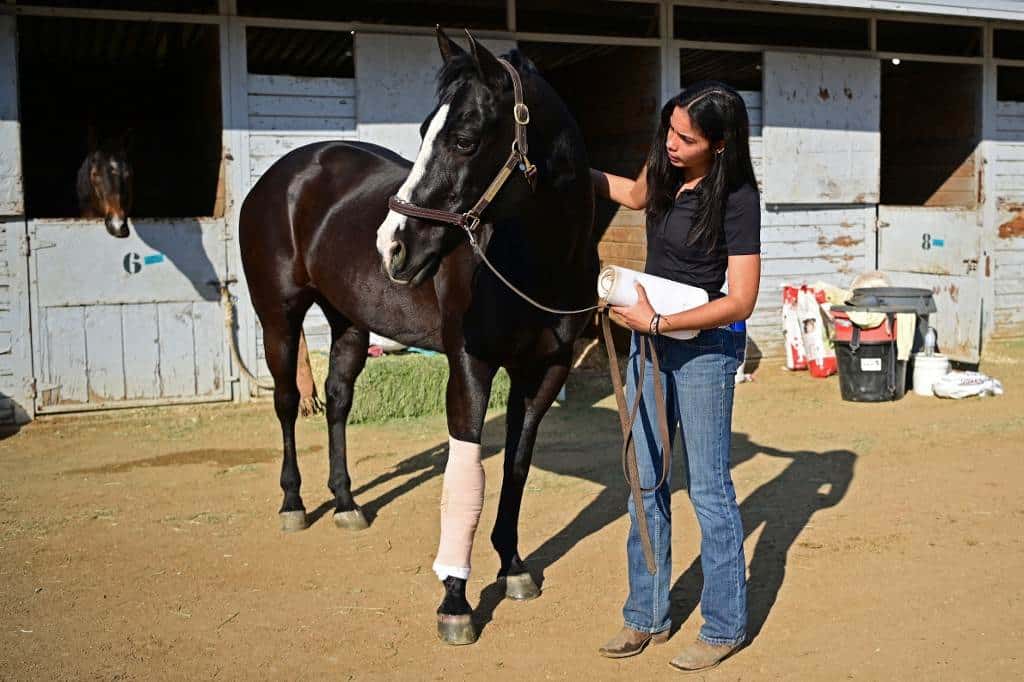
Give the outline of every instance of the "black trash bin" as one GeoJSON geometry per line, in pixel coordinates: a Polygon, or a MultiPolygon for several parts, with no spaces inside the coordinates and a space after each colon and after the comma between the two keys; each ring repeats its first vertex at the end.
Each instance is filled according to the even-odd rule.
{"type": "Polygon", "coordinates": [[[906,392],[907,361],[898,360],[896,342],[896,325],[895,314],[889,313],[881,326],[863,331],[850,321],[846,313],[856,308],[848,308],[843,311],[834,311],[836,330],[835,344],[841,396],[843,400],[859,402],[880,402],[900,399],[906,392]]]}
{"type": "Polygon", "coordinates": [[[836,327],[835,344],[842,400],[862,402],[879,402],[897,400],[903,397],[907,389],[908,361],[898,360],[896,337],[896,313],[915,313],[915,331],[912,352],[920,351],[928,324],[929,314],[936,311],[932,292],[927,289],[891,287],[856,288],[847,306],[833,306],[836,327]],[[881,326],[872,329],[862,330],[850,321],[847,314],[854,311],[886,313],[886,320],[881,326]]]}

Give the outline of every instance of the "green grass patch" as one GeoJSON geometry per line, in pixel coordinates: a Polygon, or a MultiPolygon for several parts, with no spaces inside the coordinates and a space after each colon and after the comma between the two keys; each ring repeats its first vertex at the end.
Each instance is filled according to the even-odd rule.
{"type": "MultiPolygon", "coordinates": [[[[356,381],[354,401],[348,424],[381,423],[401,419],[408,419],[445,413],[445,394],[448,375],[448,363],[445,355],[427,356],[411,353],[368,358],[366,366],[356,381]]],[[[488,408],[504,409],[508,399],[510,380],[505,370],[501,368],[494,379],[488,408]]],[[[325,394],[323,389],[328,367],[328,356],[325,352],[313,351],[310,355],[311,367],[322,398],[325,394]]]]}

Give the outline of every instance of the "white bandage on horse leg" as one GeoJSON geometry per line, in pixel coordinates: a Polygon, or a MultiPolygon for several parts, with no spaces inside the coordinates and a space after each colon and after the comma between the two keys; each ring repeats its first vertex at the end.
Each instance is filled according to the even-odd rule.
{"type": "Polygon", "coordinates": [[[483,505],[485,478],[481,460],[481,444],[462,441],[450,437],[448,458],[443,479],[441,503],[441,530],[437,558],[432,567],[441,581],[450,576],[467,580],[470,570],[470,559],[474,536],[483,505]]]}

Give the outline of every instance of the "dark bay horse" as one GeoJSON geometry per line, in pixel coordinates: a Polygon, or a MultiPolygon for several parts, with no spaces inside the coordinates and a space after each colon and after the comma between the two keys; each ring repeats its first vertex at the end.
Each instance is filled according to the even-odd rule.
{"type": "Polygon", "coordinates": [[[94,130],[89,128],[89,150],[77,173],[76,192],[81,217],[92,218],[103,218],[107,230],[113,237],[124,238],[129,235],[128,216],[132,208],[133,198],[133,170],[128,160],[127,149],[130,132],[126,132],[115,139],[98,146],[94,130]]]}
{"type": "MultiPolygon", "coordinates": [[[[504,366],[511,378],[503,478],[496,521],[491,537],[509,598],[528,599],[540,593],[518,552],[518,519],[539,424],[568,376],[573,343],[590,318],[585,314],[552,314],[529,305],[486,269],[463,231],[439,222],[389,212],[389,198],[395,195],[420,207],[462,213],[474,205],[508,158],[515,134],[513,80],[497,58],[471,38],[469,53],[437,31],[444,64],[438,79],[438,102],[421,127],[425,139],[414,165],[382,147],[358,142],[321,142],[290,152],[267,171],[244,200],[239,229],[242,259],[254,307],[263,326],[266,358],[275,380],[274,405],[283,433],[281,526],[286,530],[306,527],[293,432],[299,398],[294,379],[301,322],[313,302],[322,308],[333,332],[325,397],[330,459],[329,487],[335,498],[335,522],[346,529],[366,528],[367,522],[353,498],[346,460],[345,430],[356,378],[365,365],[369,330],[409,345],[441,351],[448,357],[447,416],[450,437],[479,445],[493,377],[504,366]]],[[[599,263],[593,231],[593,195],[581,132],[560,99],[525,58],[514,51],[506,56],[524,91],[527,113],[529,147],[536,177],[514,171],[482,215],[475,239],[497,269],[528,296],[561,310],[593,304],[599,263]]],[[[438,613],[440,637],[450,644],[475,640],[463,579],[448,576],[438,613]]]]}

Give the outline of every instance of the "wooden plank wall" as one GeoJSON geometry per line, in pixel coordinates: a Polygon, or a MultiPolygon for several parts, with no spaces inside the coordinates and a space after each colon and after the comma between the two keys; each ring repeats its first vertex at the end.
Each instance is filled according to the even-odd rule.
{"type": "Polygon", "coordinates": [[[20,153],[20,126],[18,113],[16,53],[16,25],[14,16],[0,16],[0,215],[19,215],[23,213],[22,175],[20,153]]]}
{"type": "Polygon", "coordinates": [[[880,135],[878,131],[879,109],[879,61],[870,58],[787,53],[765,51],[763,61],[764,136],[766,172],[761,190],[766,202],[777,204],[876,204],[879,196],[880,135]]]}
{"type": "Polygon", "coordinates": [[[874,269],[874,253],[867,253],[866,236],[874,224],[875,206],[862,207],[818,207],[799,210],[765,210],[762,214],[762,278],[757,306],[748,323],[748,333],[764,356],[782,355],[781,306],[781,290],[784,283],[815,283],[820,281],[846,288],[862,271],[874,269]]]}
{"type": "Polygon", "coordinates": [[[995,254],[995,323],[993,337],[1024,337],[1024,102],[997,102],[997,141],[995,145],[995,183],[998,235],[995,254]]]}
{"type": "Polygon", "coordinates": [[[0,425],[19,424],[29,421],[34,412],[31,397],[26,390],[31,378],[31,341],[29,333],[26,260],[19,250],[20,238],[24,236],[24,218],[20,217],[0,218],[0,425]]]}
{"type": "Polygon", "coordinates": [[[249,74],[248,79],[248,111],[250,130],[250,176],[252,184],[279,158],[289,151],[313,142],[336,139],[354,139],[356,135],[355,102],[355,79],[319,78],[249,74]]]}
{"type": "MultiPolygon", "coordinates": [[[[308,144],[326,140],[357,139],[356,114],[356,88],[355,79],[249,74],[247,95],[249,130],[250,187],[276,161],[288,152],[308,144]]],[[[323,350],[329,349],[330,335],[326,320],[318,307],[314,306],[307,315],[304,326],[309,348],[323,350]]],[[[262,332],[257,330],[257,346],[261,376],[269,376],[263,361],[262,332]]]]}
{"type": "Polygon", "coordinates": [[[99,220],[37,220],[31,221],[35,322],[34,339],[39,412],[111,407],[127,401],[169,402],[228,399],[224,313],[215,289],[206,282],[225,278],[223,220],[137,220],[129,238],[112,242],[99,220]]]}
{"type": "Polygon", "coordinates": [[[224,365],[222,325],[223,314],[217,301],[180,302],[48,307],[40,311],[41,364],[39,371],[41,407],[77,405],[92,407],[136,400],[220,397],[224,394],[224,365]]]}

